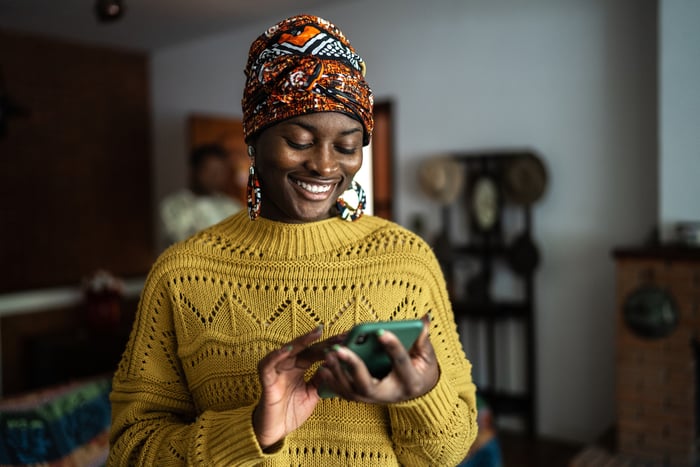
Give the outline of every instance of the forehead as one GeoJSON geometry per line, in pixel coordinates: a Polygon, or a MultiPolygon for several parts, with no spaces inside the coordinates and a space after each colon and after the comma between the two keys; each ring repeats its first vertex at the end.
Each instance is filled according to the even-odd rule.
{"type": "Polygon", "coordinates": [[[307,129],[311,131],[318,131],[341,132],[345,133],[358,131],[361,133],[363,129],[362,124],[355,119],[341,112],[317,112],[297,116],[290,118],[279,123],[275,126],[280,128],[291,127],[299,127],[307,129]]]}

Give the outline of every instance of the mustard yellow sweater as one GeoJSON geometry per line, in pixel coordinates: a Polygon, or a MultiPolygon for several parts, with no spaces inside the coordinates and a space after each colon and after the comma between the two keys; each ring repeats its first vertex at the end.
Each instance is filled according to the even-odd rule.
{"type": "Polygon", "coordinates": [[[171,465],[234,466],[249,465],[282,466],[382,465],[441,466],[455,465],[463,459],[476,434],[476,406],[470,366],[461,347],[440,267],[429,247],[419,237],[391,222],[367,215],[352,223],[335,218],[308,224],[284,224],[260,218],[251,222],[244,211],[165,251],[152,268],[143,291],[131,337],[113,381],[110,465],[166,466],[171,465]],[[270,453],[261,451],[252,429],[252,412],[261,394],[256,365],[268,352],[324,323],[324,338],[340,333],[363,321],[420,318],[428,311],[432,313],[431,338],[442,371],[438,383],[427,395],[405,402],[387,405],[371,405],[334,398],[321,400],[310,418],[270,453]]]}

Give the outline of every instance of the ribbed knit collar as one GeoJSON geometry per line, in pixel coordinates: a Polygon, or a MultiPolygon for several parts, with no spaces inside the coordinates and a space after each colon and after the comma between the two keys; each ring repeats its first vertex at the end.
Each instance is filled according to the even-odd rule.
{"type": "Polygon", "coordinates": [[[360,240],[388,223],[384,220],[373,216],[366,215],[353,222],[348,222],[337,217],[315,222],[296,224],[284,223],[261,218],[251,221],[248,217],[246,212],[242,211],[210,230],[212,234],[220,234],[234,244],[238,244],[254,250],[264,251],[268,258],[272,256],[296,258],[332,251],[357,243],[360,240]]]}

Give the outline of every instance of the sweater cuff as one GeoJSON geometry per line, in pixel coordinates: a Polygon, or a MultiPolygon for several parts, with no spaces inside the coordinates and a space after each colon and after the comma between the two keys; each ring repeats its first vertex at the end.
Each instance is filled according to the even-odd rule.
{"type": "Polygon", "coordinates": [[[420,397],[388,406],[391,419],[392,429],[396,432],[414,432],[418,431],[431,432],[443,430],[446,420],[454,419],[459,396],[442,375],[432,390],[420,397]]]}
{"type": "Polygon", "coordinates": [[[252,422],[254,405],[239,409],[216,412],[206,412],[204,416],[200,418],[200,439],[197,443],[199,449],[203,449],[204,458],[208,459],[212,465],[256,465],[266,458],[273,457],[286,448],[286,438],[281,440],[277,443],[264,451],[260,446],[254,432],[252,422]]]}

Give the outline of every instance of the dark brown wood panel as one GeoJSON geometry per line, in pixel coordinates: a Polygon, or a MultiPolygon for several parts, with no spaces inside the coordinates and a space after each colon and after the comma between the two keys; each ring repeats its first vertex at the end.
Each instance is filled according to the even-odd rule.
{"type": "Polygon", "coordinates": [[[394,221],[394,208],[393,203],[394,193],[394,172],[393,161],[394,157],[393,124],[393,107],[391,102],[384,102],[375,104],[374,111],[375,126],[372,139],[373,163],[373,192],[374,198],[373,203],[374,215],[394,221]]]}
{"type": "Polygon", "coordinates": [[[29,112],[27,116],[10,119],[5,136],[0,139],[0,251],[0,293],[55,285],[74,284],[97,268],[105,268],[121,276],[145,275],[154,257],[151,184],[148,56],[142,53],[89,46],[0,31],[0,62],[7,94],[29,112]]]}

